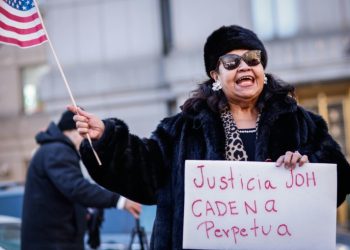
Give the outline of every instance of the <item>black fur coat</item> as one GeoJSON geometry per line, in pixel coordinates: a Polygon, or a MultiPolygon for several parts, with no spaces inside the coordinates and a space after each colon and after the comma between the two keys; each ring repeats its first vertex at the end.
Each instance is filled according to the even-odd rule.
{"type": "MultiPolygon", "coordinates": [[[[149,139],[142,139],[129,133],[128,128],[125,123],[117,119],[111,119],[105,120],[106,129],[102,138],[94,143],[103,163],[102,167],[98,166],[88,143],[85,141],[81,148],[81,152],[83,160],[94,180],[106,188],[119,193],[133,200],[146,204],[157,204],[157,212],[152,235],[151,249],[182,249],[184,197],[184,161],[188,159],[225,160],[225,138],[224,129],[219,114],[213,113],[204,103],[201,112],[189,114],[180,113],[174,116],[163,120],[149,139]]],[[[260,119],[256,144],[256,161],[263,161],[267,159],[275,160],[288,151],[293,151],[297,150],[302,154],[308,155],[310,162],[333,163],[338,164],[338,206],[350,191],[350,186],[347,182],[350,177],[350,167],[338,145],[328,133],[326,124],[320,116],[311,113],[298,106],[292,98],[275,98],[270,99],[263,109],[260,119]]]]}

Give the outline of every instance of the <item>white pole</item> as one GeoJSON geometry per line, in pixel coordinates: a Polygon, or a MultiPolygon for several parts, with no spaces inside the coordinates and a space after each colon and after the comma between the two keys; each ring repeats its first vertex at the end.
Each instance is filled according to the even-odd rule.
{"type": "MultiPolygon", "coordinates": [[[[54,48],[52,44],[49,36],[42,18],[41,11],[40,13],[39,7],[36,1],[37,0],[33,0],[35,6],[37,10],[39,18],[42,24],[44,32],[45,32],[48,42],[59,70],[64,82],[69,94],[71,100],[76,110],[79,110],[76,108],[78,108],[73,96],[72,93],[71,89],[66,78],[65,74],[59,61],[56,53],[54,48]]],[[[89,135],[90,134],[87,134],[87,138],[89,142],[96,159],[99,165],[101,166],[102,164],[97,153],[96,152],[93,147],[91,139],[89,135]]]]}

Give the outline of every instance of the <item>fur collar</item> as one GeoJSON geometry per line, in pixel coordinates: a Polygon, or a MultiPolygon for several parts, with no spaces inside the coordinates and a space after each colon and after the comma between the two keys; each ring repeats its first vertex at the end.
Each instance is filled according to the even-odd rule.
{"type": "MultiPolygon", "coordinates": [[[[188,119],[192,121],[193,127],[195,129],[202,129],[207,147],[212,151],[207,152],[206,157],[207,159],[218,160],[225,160],[225,134],[222,122],[220,118],[220,114],[214,112],[208,107],[204,101],[203,102],[202,108],[199,112],[185,115],[188,119]]],[[[256,144],[256,161],[265,161],[268,154],[268,150],[267,148],[272,126],[277,119],[283,115],[290,113],[296,112],[297,106],[295,99],[288,97],[275,96],[269,99],[262,110],[258,130],[258,136],[256,144]]]]}

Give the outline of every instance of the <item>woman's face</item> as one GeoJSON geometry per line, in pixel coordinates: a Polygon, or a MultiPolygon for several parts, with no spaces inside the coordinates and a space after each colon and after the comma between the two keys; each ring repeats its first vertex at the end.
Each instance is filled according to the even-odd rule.
{"type": "MultiPolygon", "coordinates": [[[[229,103],[251,105],[249,104],[255,105],[263,89],[264,83],[264,70],[262,64],[260,63],[254,66],[249,66],[244,60],[240,60],[240,63],[237,68],[230,70],[225,68],[221,61],[217,72],[213,72],[215,73],[211,76],[216,80],[217,79],[221,82],[223,91],[229,103]]],[[[243,50],[233,50],[226,54],[233,54],[241,56],[250,50],[243,50]]]]}

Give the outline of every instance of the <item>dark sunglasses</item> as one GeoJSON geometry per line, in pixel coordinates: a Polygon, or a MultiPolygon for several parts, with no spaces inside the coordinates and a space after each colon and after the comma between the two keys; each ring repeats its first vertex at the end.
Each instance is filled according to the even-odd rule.
{"type": "Polygon", "coordinates": [[[226,54],[220,57],[219,58],[216,69],[217,71],[221,62],[226,70],[233,70],[237,68],[240,64],[242,59],[248,66],[255,66],[261,63],[261,51],[259,50],[250,50],[246,52],[241,56],[234,54],[226,54]]]}

